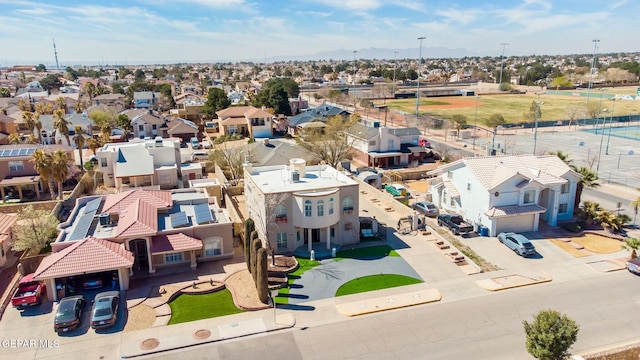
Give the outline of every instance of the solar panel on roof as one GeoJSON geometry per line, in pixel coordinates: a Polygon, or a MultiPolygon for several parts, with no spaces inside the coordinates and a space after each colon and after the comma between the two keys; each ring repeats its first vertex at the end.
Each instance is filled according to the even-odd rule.
{"type": "Polygon", "coordinates": [[[85,238],[88,232],[95,214],[95,211],[90,213],[85,213],[80,215],[73,230],[69,236],[69,241],[81,240],[85,238]]]}
{"type": "Polygon", "coordinates": [[[0,157],[8,157],[19,156],[32,155],[38,149],[34,148],[20,148],[18,149],[8,149],[0,150],[0,157]]]}
{"type": "Polygon", "coordinates": [[[98,198],[93,200],[92,200],[87,203],[86,204],[84,208],[84,213],[94,212],[94,215],[101,203],[102,198],[98,198]]]}
{"type": "Polygon", "coordinates": [[[198,205],[194,205],[194,211],[196,219],[197,224],[204,224],[213,222],[213,217],[210,209],[208,204],[196,204],[198,205]]]}
{"type": "Polygon", "coordinates": [[[35,153],[37,149],[35,148],[29,148],[27,154],[27,155],[31,155],[35,153]]]}
{"type": "Polygon", "coordinates": [[[19,155],[22,156],[26,155],[29,149],[30,148],[24,148],[19,150],[19,155]]]}
{"type": "Polygon", "coordinates": [[[187,216],[185,212],[177,212],[179,213],[174,213],[170,214],[170,218],[172,227],[175,228],[184,227],[189,225],[189,221],[187,216]]]}

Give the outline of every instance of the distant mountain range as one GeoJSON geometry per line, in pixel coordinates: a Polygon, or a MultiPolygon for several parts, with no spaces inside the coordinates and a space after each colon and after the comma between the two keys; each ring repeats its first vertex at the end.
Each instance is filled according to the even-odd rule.
{"type": "MultiPolygon", "coordinates": [[[[414,48],[402,49],[372,48],[360,49],[356,50],[355,59],[382,59],[393,60],[395,56],[399,59],[419,58],[420,50],[418,47],[414,48]]],[[[308,55],[298,56],[276,56],[267,58],[268,62],[295,60],[301,61],[320,60],[353,60],[354,56],[353,50],[339,49],[341,50],[326,51],[308,55]]],[[[480,55],[472,51],[461,48],[452,49],[441,47],[422,47],[422,58],[461,58],[467,56],[471,57],[480,55]]]]}

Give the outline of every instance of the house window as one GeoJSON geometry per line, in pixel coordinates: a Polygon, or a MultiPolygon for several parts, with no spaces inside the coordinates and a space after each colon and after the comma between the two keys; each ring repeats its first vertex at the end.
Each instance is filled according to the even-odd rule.
{"type": "Polygon", "coordinates": [[[297,242],[301,242],[302,241],[302,237],[301,232],[302,231],[298,230],[296,232],[296,240],[297,242]]]}
{"type": "Polygon", "coordinates": [[[568,205],[567,203],[563,203],[559,205],[559,213],[563,214],[568,212],[568,205]]]}
{"type": "Polygon", "coordinates": [[[12,172],[20,172],[24,171],[24,166],[23,161],[10,161],[9,164],[9,171],[12,172]]]}
{"type": "Polygon", "coordinates": [[[171,253],[165,254],[165,263],[171,263],[182,262],[183,260],[183,258],[182,253],[181,253],[175,252],[177,253],[171,253]]]}
{"type": "Polygon", "coordinates": [[[213,237],[215,238],[206,239],[204,243],[205,257],[220,255],[222,254],[221,250],[222,244],[221,238],[217,237],[213,237]]]}
{"type": "Polygon", "coordinates": [[[107,167],[107,159],[105,158],[100,158],[100,162],[101,162],[100,166],[103,167],[107,167]]]}
{"type": "Polygon", "coordinates": [[[352,198],[348,197],[344,199],[342,203],[343,207],[343,212],[346,214],[350,214],[353,212],[354,208],[354,202],[352,198]]]}
{"type": "Polygon", "coordinates": [[[144,130],[144,126],[143,124],[139,124],[138,126],[138,130],[139,132],[143,132],[144,130]]]}
{"type": "Polygon", "coordinates": [[[447,178],[451,180],[453,180],[454,176],[453,172],[452,171],[448,171],[447,174],[447,178]]]}
{"type": "Polygon", "coordinates": [[[152,125],[152,130],[156,130],[157,129],[157,125],[153,124],[155,125],[152,125]]]}
{"type": "Polygon", "coordinates": [[[237,125],[228,125],[227,128],[227,133],[230,134],[234,134],[238,132],[238,128],[237,125]]]}
{"type": "Polygon", "coordinates": [[[332,215],[334,212],[334,199],[332,198],[330,198],[329,203],[329,211],[328,209],[329,215],[332,215]]]}
{"type": "Polygon", "coordinates": [[[286,249],[288,248],[287,239],[287,233],[278,233],[277,236],[277,249],[286,249]]]}
{"type": "Polygon", "coordinates": [[[536,190],[526,190],[524,194],[524,198],[523,203],[526,204],[533,204],[534,202],[536,190]]]}
{"type": "Polygon", "coordinates": [[[287,207],[283,205],[281,205],[277,207],[275,211],[275,218],[276,222],[287,222],[287,207]]]}
{"type": "Polygon", "coordinates": [[[324,202],[323,200],[319,200],[317,203],[317,216],[324,216],[324,202]]]}
{"type": "Polygon", "coordinates": [[[450,197],[450,206],[453,206],[451,207],[455,206],[455,199],[454,197],[450,197]]]}
{"type": "Polygon", "coordinates": [[[561,189],[561,193],[565,194],[568,193],[569,193],[570,184],[568,182],[564,184],[562,184],[561,189]]]}
{"type": "Polygon", "coordinates": [[[471,184],[469,183],[467,183],[467,191],[471,191],[471,184]]]}
{"type": "Polygon", "coordinates": [[[388,149],[393,149],[394,147],[394,141],[393,139],[389,139],[388,142],[388,146],[387,144],[388,149]]]}
{"type": "Polygon", "coordinates": [[[305,217],[311,217],[312,215],[312,203],[310,200],[306,200],[304,204],[305,217]]]}
{"type": "Polygon", "coordinates": [[[371,140],[370,142],[369,140],[369,146],[374,146],[376,145],[376,141],[375,140],[371,140]]]}

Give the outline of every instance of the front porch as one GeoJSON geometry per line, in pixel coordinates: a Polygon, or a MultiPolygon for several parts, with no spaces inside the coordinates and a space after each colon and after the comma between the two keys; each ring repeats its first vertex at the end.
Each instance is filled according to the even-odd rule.
{"type": "Polygon", "coordinates": [[[341,250],[342,245],[334,243],[330,243],[328,249],[326,243],[322,242],[315,242],[314,244],[313,242],[310,250],[308,244],[303,245],[297,248],[294,252],[294,254],[296,257],[309,259],[312,251],[314,252],[315,259],[319,260],[331,258],[332,256],[332,251],[335,247],[336,252],[341,250]]]}

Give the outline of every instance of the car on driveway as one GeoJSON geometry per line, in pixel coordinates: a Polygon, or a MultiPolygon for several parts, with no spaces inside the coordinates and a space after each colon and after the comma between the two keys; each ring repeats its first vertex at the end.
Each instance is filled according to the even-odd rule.
{"type": "Polygon", "coordinates": [[[103,292],[96,295],[94,300],[91,315],[91,319],[90,324],[93,329],[98,329],[110,327],[116,323],[118,310],[120,299],[120,295],[118,291],[109,291],[107,292],[103,292]]]}
{"type": "Polygon", "coordinates": [[[417,202],[412,205],[413,209],[418,211],[429,217],[434,217],[438,216],[439,212],[439,210],[437,206],[431,202],[425,201],[420,201],[422,202],[417,202]]]}
{"type": "Polygon", "coordinates": [[[640,275],[640,257],[635,257],[635,258],[628,260],[626,264],[628,271],[637,275],[640,275]]]}
{"type": "Polygon", "coordinates": [[[524,257],[536,254],[535,246],[523,235],[511,232],[503,232],[498,235],[498,240],[519,255],[524,257]]]}
{"type": "Polygon", "coordinates": [[[191,161],[194,162],[204,160],[208,160],[209,158],[209,152],[207,151],[196,151],[191,154],[191,161]]]}
{"type": "Polygon", "coordinates": [[[82,313],[85,303],[85,298],[81,295],[76,295],[63,298],[60,302],[54,320],[54,330],[58,333],[66,332],[73,329],[77,329],[80,325],[81,321],[82,313]]]}

